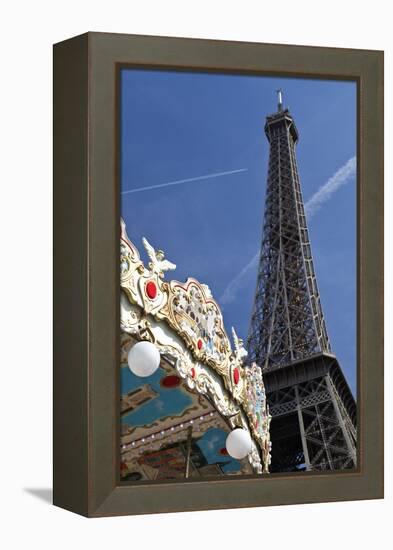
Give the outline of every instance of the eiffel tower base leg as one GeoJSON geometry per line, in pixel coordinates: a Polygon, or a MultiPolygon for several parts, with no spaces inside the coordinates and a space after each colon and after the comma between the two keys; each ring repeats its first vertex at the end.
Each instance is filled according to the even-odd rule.
{"type": "Polygon", "coordinates": [[[333,470],[352,469],[356,467],[356,406],[335,358],[322,355],[318,357],[304,361],[294,368],[292,365],[265,376],[267,396],[272,417],[271,427],[272,457],[271,472],[283,472],[305,470],[333,470]]]}

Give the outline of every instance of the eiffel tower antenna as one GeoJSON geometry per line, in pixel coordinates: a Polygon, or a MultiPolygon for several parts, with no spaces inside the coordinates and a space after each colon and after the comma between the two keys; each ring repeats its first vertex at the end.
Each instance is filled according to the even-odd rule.
{"type": "Polygon", "coordinates": [[[287,109],[283,110],[282,91],[278,89],[278,111],[266,118],[265,132],[270,148],[264,222],[256,288],[247,345],[249,361],[257,363],[263,372],[272,421],[271,427],[272,455],[271,471],[316,470],[354,468],[356,464],[356,405],[336,357],[332,352],[321,304],[315,271],[296,160],[295,148],[299,135],[293,118],[287,109]]]}
{"type": "Polygon", "coordinates": [[[277,90],[276,90],[278,102],[278,110],[280,113],[283,109],[283,102],[282,98],[283,96],[282,91],[283,90],[279,89],[277,90]]]}

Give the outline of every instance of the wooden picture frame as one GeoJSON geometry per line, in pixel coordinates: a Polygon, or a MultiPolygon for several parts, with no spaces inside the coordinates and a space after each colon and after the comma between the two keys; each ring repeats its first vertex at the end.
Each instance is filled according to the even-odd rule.
{"type": "Polygon", "coordinates": [[[383,52],[374,51],[97,33],[88,33],[54,45],[54,410],[53,415],[54,505],[91,517],[303,503],[383,498],[383,52]],[[271,474],[258,480],[255,476],[221,480],[147,483],[136,485],[119,484],[119,344],[119,239],[118,126],[117,114],[119,68],[123,66],[132,66],[262,75],[280,75],[357,81],[358,95],[358,276],[357,280],[358,316],[358,466],[356,471],[297,474],[271,474]]]}

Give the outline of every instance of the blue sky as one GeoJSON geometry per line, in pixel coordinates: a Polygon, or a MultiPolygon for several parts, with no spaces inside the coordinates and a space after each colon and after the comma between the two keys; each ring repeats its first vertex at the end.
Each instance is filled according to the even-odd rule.
{"type": "MultiPolygon", "coordinates": [[[[300,136],[297,148],[297,157],[304,201],[308,200],[356,154],[356,85],[351,82],[253,76],[122,69],[121,81],[121,212],[127,226],[127,232],[146,260],[141,240],[144,235],[154,247],[164,249],[168,259],[179,267],[168,275],[183,282],[190,275],[209,285],[215,298],[221,304],[228,333],[232,324],[242,338],[247,337],[256,279],[256,265],[246,271],[229,302],[225,298],[226,289],[259,250],[263,218],[268,154],[268,144],[263,129],[266,116],[276,110],[276,89],[283,88],[284,102],[294,117],[300,136]],[[235,170],[242,172],[132,193],[126,191],[235,170]]],[[[321,298],[333,351],[337,356],[353,391],[356,387],[356,198],[355,177],[348,177],[345,184],[336,189],[309,220],[309,231],[321,298]]]]}

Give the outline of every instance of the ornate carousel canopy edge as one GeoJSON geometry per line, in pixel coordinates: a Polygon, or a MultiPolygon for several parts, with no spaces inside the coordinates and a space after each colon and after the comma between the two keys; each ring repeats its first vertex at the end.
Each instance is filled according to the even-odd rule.
{"type": "Polygon", "coordinates": [[[259,453],[254,447],[248,458],[257,473],[267,472],[271,458],[270,425],[271,417],[269,413],[261,370],[255,365],[243,366],[247,353],[242,341],[232,327],[234,350],[225,330],[222,313],[208,286],[191,277],[184,283],[175,280],[164,281],[165,272],[176,269],[176,265],[166,259],[163,251],[154,249],[145,237],[143,243],[150,260],[146,268],[137,248],[127,235],[125,223],[121,219],[120,263],[121,309],[121,329],[139,338],[149,340],[159,344],[161,354],[168,354],[177,360],[177,368],[191,389],[212,395],[217,409],[226,416],[230,416],[232,427],[243,427],[250,431],[259,448],[259,453]],[[163,329],[162,322],[176,335],[168,346],[167,328],[163,329]],[[214,383],[218,376],[227,391],[219,391],[214,383]],[[216,376],[208,376],[212,369],[216,376]],[[262,467],[258,458],[258,453],[262,458],[262,467]]]}

